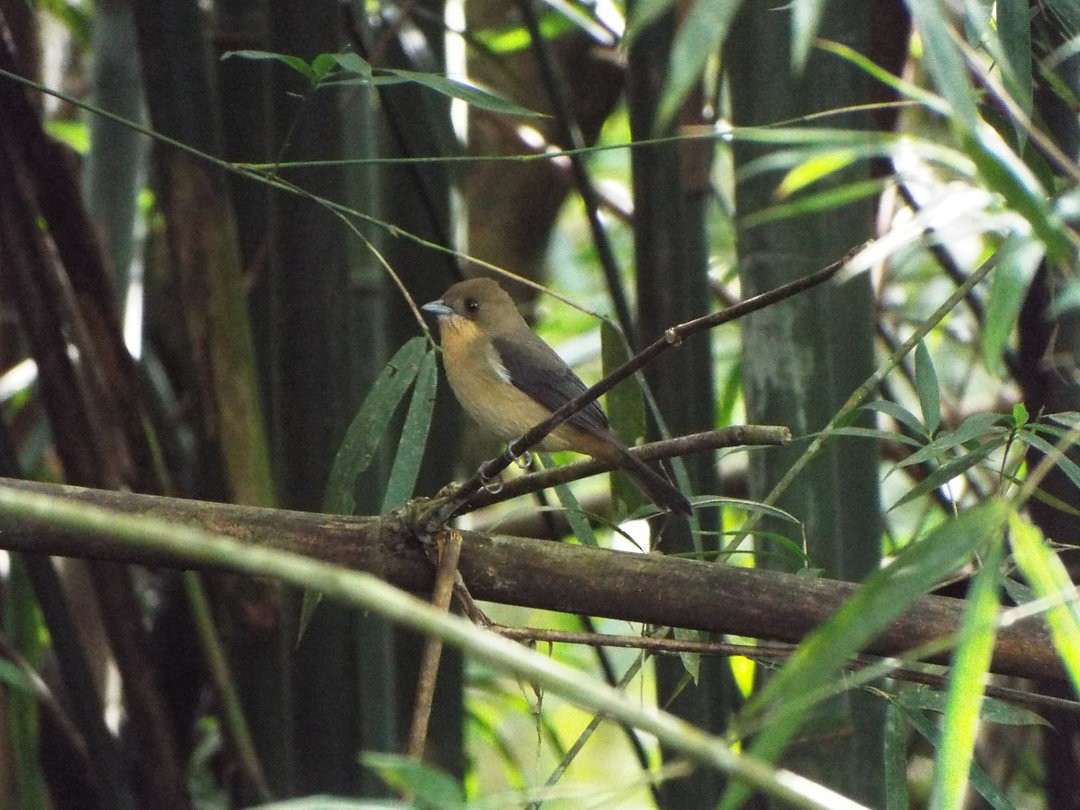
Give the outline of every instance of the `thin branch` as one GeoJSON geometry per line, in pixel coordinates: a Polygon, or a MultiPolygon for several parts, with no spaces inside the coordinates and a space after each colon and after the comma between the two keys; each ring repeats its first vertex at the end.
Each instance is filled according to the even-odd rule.
{"type": "MultiPolygon", "coordinates": [[[[631,453],[646,462],[723,448],[784,445],[791,441],[790,429],[781,426],[745,425],[693,434],[673,439],[649,443],[630,449],[631,453]]],[[[543,470],[513,479],[496,490],[482,490],[469,500],[469,508],[478,508],[592,476],[615,469],[615,465],[605,460],[592,458],[543,470]]]]}

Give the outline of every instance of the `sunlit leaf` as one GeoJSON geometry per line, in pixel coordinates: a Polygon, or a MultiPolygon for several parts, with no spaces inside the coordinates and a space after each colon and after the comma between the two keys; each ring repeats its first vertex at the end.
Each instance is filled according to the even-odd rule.
{"type": "Polygon", "coordinates": [[[1045,616],[1052,640],[1075,689],[1080,690],[1080,596],[1059,556],[1048,546],[1038,528],[1013,514],[1010,519],[1009,538],[1016,563],[1037,597],[1051,602],[1045,616]]]}
{"type": "Polygon", "coordinates": [[[807,158],[789,172],[777,187],[774,196],[779,199],[784,199],[796,192],[818,181],[850,166],[856,158],[854,151],[847,149],[839,149],[817,154],[807,158]]]}
{"type": "Polygon", "coordinates": [[[1041,243],[1025,236],[1009,238],[999,250],[999,261],[993,272],[993,279],[984,321],[982,347],[984,364],[991,370],[999,370],[1002,366],[1001,359],[1015,324],[1027,290],[1044,255],[1041,243]]]}
{"type": "MultiPolygon", "coordinates": [[[[775,761],[798,730],[811,705],[796,696],[809,694],[821,689],[835,677],[849,658],[876,637],[919,597],[966,562],[974,552],[1002,529],[1009,515],[1009,506],[995,498],[938,525],[926,536],[904,547],[888,566],[871,574],[857,591],[832,616],[805,638],[783,668],[749,700],[736,721],[736,725],[764,720],[750,747],[750,753],[767,761],[775,761]]],[[[726,792],[721,807],[736,808],[749,793],[744,785],[735,782],[726,792]]]]}
{"type": "Polygon", "coordinates": [[[1003,555],[1003,543],[993,536],[994,541],[985,555],[967,598],[967,604],[961,625],[958,644],[954,652],[942,726],[941,743],[937,753],[934,772],[931,806],[943,808],[959,807],[967,788],[968,777],[978,731],[985,678],[989,670],[995,638],[995,619],[998,612],[997,580],[1003,555]]]}
{"type": "MultiPolygon", "coordinates": [[[[1005,794],[976,762],[971,761],[969,777],[972,785],[994,810],[1015,810],[1015,807],[1005,794]]],[[[929,720],[920,710],[913,710],[905,713],[905,717],[918,732],[923,737],[936,749],[941,746],[941,735],[936,725],[929,720]]]]}
{"type": "Polygon", "coordinates": [[[793,72],[799,73],[803,71],[819,27],[821,18],[825,5],[825,0],[792,0],[791,7],[791,59],[793,72]]]}

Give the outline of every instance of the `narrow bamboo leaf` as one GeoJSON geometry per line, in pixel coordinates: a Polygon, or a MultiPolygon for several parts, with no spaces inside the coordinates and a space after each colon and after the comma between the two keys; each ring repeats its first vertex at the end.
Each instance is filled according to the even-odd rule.
{"type": "MultiPolygon", "coordinates": [[[[812,705],[793,696],[815,693],[837,676],[846,661],[893,622],[912,602],[969,559],[973,552],[1003,528],[1011,510],[1004,501],[995,499],[987,501],[934,528],[929,534],[904,548],[888,566],[870,575],[856,593],[845,602],[835,614],[806,637],[781,671],[750,699],[736,721],[736,726],[769,715],[750,748],[750,753],[766,761],[775,762],[799,728],[812,705]]],[[[721,808],[736,808],[748,796],[744,783],[735,782],[729,787],[721,802],[721,808]]]]}
{"type": "Polygon", "coordinates": [[[353,52],[334,54],[329,55],[335,64],[342,69],[366,78],[371,78],[373,74],[373,69],[369,62],[353,52]]]}
{"type": "MultiPolygon", "coordinates": [[[[995,26],[991,26],[988,18],[980,31],[985,41],[991,43],[991,51],[1002,68],[1005,87],[1026,114],[1030,114],[1033,102],[1033,83],[1031,25],[1029,6],[1021,2],[997,2],[995,8],[995,26]]],[[[969,19],[975,15],[969,14],[969,19]]]]}
{"type": "MultiPolygon", "coordinates": [[[[980,720],[1001,725],[1016,726],[1031,726],[1036,725],[1049,726],[1047,721],[1031,710],[1005,701],[984,696],[979,712],[980,720]]],[[[907,708],[917,708],[942,713],[946,711],[948,694],[927,688],[917,688],[904,691],[896,699],[907,708]]]]}
{"type": "Polygon", "coordinates": [[[825,4],[824,0],[793,0],[791,5],[792,25],[791,33],[792,65],[794,72],[801,73],[804,68],[817,33],[825,4]]]}
{"type": "Polygon", "coordinates": [[[1080,467],[1070,458],[1062,453],[1052,444],[1046,441],[1032,431],[1023,431],[1018,435],[1028,444],[1045,454],[1054,458],[1057,466],[1070,480],[1080,490],[1080,467]]]}
{"type": "Polygon", "coordinates": [[[484,89],[442,75],[404,70],[384,70],[381,73],[424,86],[444,96],[461,100],[476,108],[502,114],[527,117],[545,117],[542,113],[529,109],[484,89]]]}
{"type": "MultiPolygon", "coordinates": [[[[605,406],[612,428],[627,444],[632,445],[645,436],[646,428],[644,399],[640,385],[636,376],[632,376],[619,384],[605,395],[605,406]]],[[[605,320],[601,326],[602,373],[606,376],[629,360],[629,352],[623,335],[612,324],[605,320]]],[[[629,513],[651,502],[637,488],[625,473],[617,471],[610,476],[614,503],[625,503],[629,513]]]]}
{"type": "Polygon", "coordinates": [[[984,365],[991,371],[998,372],[1003,368],[1002,357],[1010,336],[1017,322],[1019,311],[1036,270],[1044,255],[1041,243],[1034,239],[1024,236],[1013,236],[999,250],[1000,259],[994,271],[983,329],[982,352],[984,365]]]}
{"type": "Polygon", "coordinates": [[[978,168],[980,176],[987,187],[1004,198],[1008,206],[1025,219],[1043,244],[1049,258],[1055,262],[1066,261],[1071,257],[1072,251],[1067,229],[1048,201],[1051,196],[1024,162],[993,128],[984,122],[978,122],[967,141],[965,151],[978,168]]]}
{"type": "MultiPolygon", "coordinates": [[[[969,417],[955,430],[943,432],[915,453],[899,462],[896,466],[901,468],[941,458],[948,451],[971,442],[981,440],[993,431],[996,425],[1005,418],[1001,414],[991,413],[979,413],[969,417]]],[[[1003,432],[997,431],[998,437],[1004,436],[1003,432]]]]}
{"type": "Polygon", "coordinates": [[[896,92],[898,96],[919,102],[928,108],[941,114],[947,114],[948,106],[944,99],[913,83],[907,81],[885,70],[862,54],[848,46],[840,43],[826,40],[819,40],[818,45],[821,49],[833,53],[857,66],[870,76],[896,92]]]}
{"type": "Polygon", "coordinates": [[[694,500],[697,505],[719,506],[743,510],[759,517],[774,518],[798,525],[802,522],[789,512],[774,506],[750,500],[727,497],[708,497],[694,500]]]}
{"type": "Polygon", "coordinates": [[[389,786],[398,792],[411,796],[413,800],[411,806],[439,808],[443,810],[455,810],[466,806],[464,789],[458,781],[440,769],[407,756],[378,752],[362,752],[359,759],[363,766],[372,770],[389,786]]]}
{"type": "MultiPolygon", "coordinates": [[[[976,790],[994,810],[1015,810],[1015,806],[977,763],[970,762],[970,778],[972,785],[976,790]]],[[[907,719],[920,735],[926,739],[935,749],[939,747],[941,742],[941,736],[936,726],[921,711],[915,710],[905,714],[907,719]]]]}
{"type": "Polygon", "coordinates": [[[886,810],[908,810],[909,804],[907,769],[907,731],[903,715],[891,700],[886,707],[884,739],[884,774],[886,810]]]}
{"type": "Polygon", "coordinates": [[[889,511],[924,495],[947,483],[972,467],[982,463],[993,452],[1005,444],[1007,438],[1003,435],[978,447],[967,454],[939,467],[917,485],[889,507],[889,511]]]}
{"type": "MultiPolygon", "coordinates": [[[[571,531],[582,545],[596,548],[598,544],[591,525],[584,512],[578,500],[568,485],[564,484],[558,484],[554,488],[571,531]]],[[[546,454],[539,454],[545,467],[552,467],[553,463],[550,456],[546,454]]]]}
{"type": "Polygon", "coordinates": [[[352,514],[355,507],[354,490],[358,476],[369,467],[393,415],[405,393],[416,377],[425,355],[425,339],[416,336],[402,346],[379,375],[349,428],[335,458],[329,477],[323,504],[323,511],[332,514],[352,514]]]}
{"type": "Polygon", "coordinates": [[[1038,598],[1057,601],[1046,610],[1046,619],[1054,645],[1076,690],[1080,691],[1080,599],[1075,586],[1059,557],[1048,545],[1037,528],[1015,514],[1011,516],[1009,538],[1016,563],[1038,598]]]}
{"type": "Polygon", "coordinates": [[[417,376],[409,406],[402,429],[401,439],[396,450],[383,501],[381,513],[386,514],[406,503],[413,494],[423,458],[430,427],[437,389],[437,374],[436,353],[428,350],[423,357],[417,376]]]}
{"type": "Polygon", "coordinates": [[[875,410],[891,417],[898,422],[906,426],[913,432],[919,434],[925,434],[923,423],[915,415],[899,404],[885,400],[876,400],[861,406],[858,410],[875,410]]]}
{"type": "Polygon", "coordinates": [[[776,199],[785,199],[797,192],[829,176],[850,166],[860,156],[854,149],[835,149],[805,157],[790,170],[777,187],[775,193],[776,199]]]}
{"type": "Polygon", "coordinates": [[[629,7],[629,15],[623,41],[624,47],[631,47],[640,34],[662,16],[667,13],[675,6],[676,0],[637,0],[629,7]]]}
{"type": "Polygon", "coordinates": [[[825,191],[804,195],[793,201],[771,206],[753,214],[742,218],[741,224],[744,229],[756,227],[772,222],[780,221],[803,215],[831,210],[870,197],[877,197],[892,181],[884,178],[866,180],[845,184],[825,191]]]}
{"type": "Polygon", "coordinates": [[[656,119],[656,131],[663,131],[674,118],[684,98],[701,76],[708,60],[720,47],[741,4],[741,0],[698,0],[689,10],[679,27],[672,46],[668,72],[661,94],[661,100],[656,119]]]}
{"type": "Polygon", "coordinates": [[[941,397],[938,377],[931,357],[924,342],[920,340],[915,350],[915,382],[926,431],[931,436],[935,433],[940,425],[941,418],[940,407],[941,397]]]}
{"type": "Polygon", "coordinates": [[[1063,32],[1066,38],[1071,38],[1080,33],[1080,5],[1074,0],[1045,0],[1045,4],[1059,21],[1064,30],[1063,32]]]}
{"type": "Polygon", "coordinates": [[[294,56],[258,50],[235,50],[224,53],[221,58],[225,59],[235,57],[254,60],[267,60],[279,62],[305,77],[313,85],[317,84],[319,78],[311,66],[304,59],[294,56]]]}
{"type": "Polygon", "coordinates": [[[931,806],[941,808],[961,807],[968,784],[968,778],[978,730],[985,678],[989,670],[995,637],[995,621],[998,610],[997,580],[1003,556],[1003,544],[995,535],[994,540],[972,585],[960,631],[960,639],[954,653],[939,748],[934,771],[931,806]]]}
{"type": "Polygon", "coordinates": [[[845,427],[832,430],[830,434],[836,436],[847,436],[859,438],[866,438],[903,444],[915,448],[920,448],[924,445],[911,437],[891,431],[878,429],[854,427],[845,427]]]}
{"type": "Polygon", "coordinates": [[[949,16],[941,0],[925,0],[909,5],[915,29],[919,35],[923,52],[922,61],[940,93],[949,103],[953,121],[967,131],[974,130],[978,117],[977,110],[968,77],[968,71],[952,37],[949,16]]]}

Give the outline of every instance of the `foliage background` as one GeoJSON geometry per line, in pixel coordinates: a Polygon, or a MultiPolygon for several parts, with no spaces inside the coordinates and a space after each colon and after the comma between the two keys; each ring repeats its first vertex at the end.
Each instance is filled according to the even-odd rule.
{"type": "MultiPolygon", "coordinates": [[[[870,806],[1076,806],[1077,611],[1074,590],[1077,531],[1075,206],[1077,155],[1075,48],[1080,8],[1071,2],[734,2],[359,4],[224,1],[31,5],[4,0],[0,117],[0,281],[4,475],[312,511],[347,502],[357,514],[385,514],[412,493],[429,494],[498,450],[473,435],[441,390],[427,431],[398,413],[336,480],[331,469],[350,423],[389,358],[421,328],[405,300],[430,301],[459,276],[495,266],[552,287],[617,326],[637,349],[669,327],[820,268],[871,237],[879,241],[839,282],[756,314],[739,325],[690,342],[646,370],[646,408],[629,385],[607,407],[626,436],[684,434],[740,420],[790,425],[798,440],[785,450],[689,458],[675,473],[688,491],[775,503],[795,520],[763,519],[754,507],[703,506],[695,523],[665,526],[660,551],[866,582],[858,615],[838,614],[779,671],[723,657],[650,659],[624,689],[870,806]],[[969,613],[941,694],[878,679],[845,690],[841,664],[923,591],[967,597],[969,613]],[[1019,606],[1040,598],[1072,682],[1044,685],[1068,702],[1034,716],[980,697],[997,601],[1019,606]],[[485,97],[444,80],[467,75],[497,95],[485,97]],[[59,92],[28,92],[19,75],[59,92]]],[[[409,724],[421,638],[334,600],[321,604],[297,646],[300,593],[271,580],[141,571],[13,554],[3,576],[5,659],[41,673],[66,702],[59,713],[43,712],[15,670],[5,676],[3,806],[237,806],[308,794],[386,795],[382,776],[407,780],[422,805],[431,774],[360,766],[358,752],[399,752],[409,724]]],[[[587,720],[577,709],[494,668],[449,655],[442,666],[427,759],[463,782],[470,802],[528,804],[587,720]]],[[[565,805],[694,807],[746,799],[720,769],[691,767],[647,736],[605,721],[559,784],[565,805]]],[[[620,348],[613,329],[520,285],[513,286],[542,333],[596,379],[620,348]]],[[[641,662],[636,654],[559,645],[550,654],[612,683],[641,662]]],[[[587,508],[623,518],[638,505],[615,478],[613,499],[592,482],[575,491],[587,508]]],[[[614,622],[492,609],[502,622],[626,631],[614,622]]],[[[532,505],[498,518],[544,536],[567,534],[555,517],[527,528],[532,505]]]]}

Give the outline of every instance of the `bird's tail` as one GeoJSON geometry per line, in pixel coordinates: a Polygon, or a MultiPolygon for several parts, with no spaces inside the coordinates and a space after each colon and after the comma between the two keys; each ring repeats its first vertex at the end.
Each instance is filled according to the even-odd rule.
{"type": "Polygon", "coordinates": [[[632,455],[629,451],[620,448],[620,465],[628,474],[641,491],[657,505],[667,510],[688,515],[692,512],[691,503],[676,487],[660,474],[632,455]]]}

